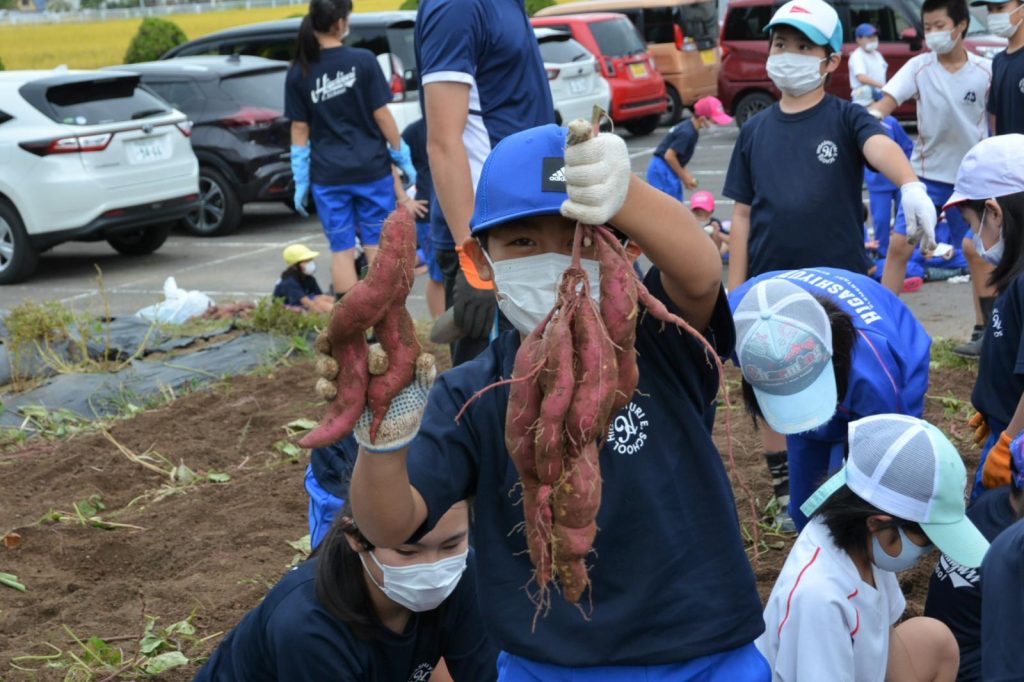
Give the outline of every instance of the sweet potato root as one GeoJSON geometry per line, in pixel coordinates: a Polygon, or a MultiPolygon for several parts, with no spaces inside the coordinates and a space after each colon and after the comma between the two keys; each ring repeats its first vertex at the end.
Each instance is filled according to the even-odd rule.
{"type": "Polygon", "coordinates": [[[368,345],[364,337],[360,335],[332,348],[339,367],[337,378],[338,395],[328,404],[327,412],[318,427],[304,436],[298,443],[303,447],[323,447],[339,441],[352,431],[366,404],[366,388],[369,382],[368,353],[368,345]]]}
{"type": "Polygon", "coordinates": [[[577,448],[597,439],[606,433],[617,388],[618,372],[615,347],[592,299],[587,295],[582,298],[573,320],[572,341],[577,357],[576,382],[572,400],[565,418],[565,430],[569,441],[577,448]]]}
{"type": "Polygon", "coordinates": [[[381,348],[387,356],[387,369],[381,374],[370,377],[367,395],[367,403],[373,413],[373,419],[370,430],[370,440],[375,443],[379,428],[394,397],[414,380],[416,364],[421,348],[417,338],[414,324],[403,299],[394,303],[374,330],[381,348]]]}
{"type": "Polygon", "coordinates": [[[583,454],[575,459],[567,466],[564,479],[556,486],[552,497],[553,509],[553,517],[556,524],[570,528],[583,528],[595,521],[601,500],[601,482],[599,456],[596,443],[592,442],[585,445],[583,454]]]}

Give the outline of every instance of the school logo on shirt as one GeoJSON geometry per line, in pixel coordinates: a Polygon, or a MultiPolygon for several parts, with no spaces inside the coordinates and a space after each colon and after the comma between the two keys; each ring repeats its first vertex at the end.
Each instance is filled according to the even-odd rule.
{"type": "Polygon", "coordinates": [[[832,140],[823,140],[817,147],[816,151],[818,160],[823,164],[828,165],[832,164],[837,160],[839,151],[837,146],[832,140]]]}
{"type": "Polygon", "coordinates": [[[1004,335],[1001,318],[998,308],[993,308],[991,324],[993,331],[993,336],[996,338],[1000,338],[1004,335]]]}
{"type": "Polygon", "coordinates": [[[357,78],[356,72],[356,68],[354,67],[347,73],[338,71],[333,79],[326,74],[316,78],[315,87],[310,93],[311,99],[314,104],[320,103],[344,94],[351,88],[355,86],[357,78]]]}
{"type": "Polygon", "coordinates": [[[965,94],[964,101],[970,103],[977,103],[977,95],[975,91],[971,90],[965,94]]]}
{"type": "Polygon", "coordinates": [[[1018,84],[1020,90],[1023,95],[1024,93],[1024,78],[1022,78],[1020,82],[1018,84]]]}
{"type": "Polygon", "coordinates": [[[977,570],[963,566],[954,561],[944,554],[942,554],[935,569],[936,576],[940,581],[948,578],[954,589],[965,588],[977,588],[980,581],[980,576],[977,570]]]}
{"type": "Polygon", "coordinates": [[[428,682],[433,671],[433,666],[427,663],[421,663],[413,672],[409,678],[408,682],[428,682]]]}
{"type": "Polygon", "coordinates": [[[634,402],[630,402],[626,409],[619,412],[615,417],[609,427],[607,442],[609,447],[617,454],[628,455],[635,455],[642,449],[647,439],[646,429],[650,424],[643,409],[634,402]]]}

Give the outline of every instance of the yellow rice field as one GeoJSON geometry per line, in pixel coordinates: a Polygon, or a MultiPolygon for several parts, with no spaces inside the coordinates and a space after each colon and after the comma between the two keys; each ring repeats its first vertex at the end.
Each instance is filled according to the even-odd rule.
{"type": "MultiPolygon", "coordinates": [[[[47,69],[65,63],[71,68],[93,68],[121,63],[128,45],[142,19],[133,19],[86,23],[79,23],[0,26],[0,56],[7,69],[47,69]]],[[[243,9],[197,14],[183,14],[166,17],[179,25],[190,39],[233,26],[282,18],[305,13],[305,4],[273,8],[243,9]]],[[[402,0],[358,0],[358,10],[363,11],[381,11],[397,9],[402,0]]]]}

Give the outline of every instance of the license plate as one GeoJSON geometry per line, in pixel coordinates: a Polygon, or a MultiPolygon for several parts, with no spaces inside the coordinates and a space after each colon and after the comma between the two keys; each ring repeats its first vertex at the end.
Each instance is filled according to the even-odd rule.
{"type": "Polygon", "coordinates": [[[570,93],[576,95],[585,93],[587,89],[587,77],[578,77],[568,80],[570,93]]]}
{"type": "Polygon", "coordinates": [[[134,164],[144,164],[164,159],[169,156],[169,149],[164,140],[164,136],[131,141],[128,148],[129,161],[134,164]]]}
{"type": "Polygon", "coordinates": [[[649,74],[646,63],[636,63],[630,64],[630,72],[634,78],[647,78],[649,74]]]}
{"type": "Polygon", "coordinates": [[[717,55],[715,49],[709,49],[707,50],[702,50],[700,53],[703,64],[710,66],[716,64],[717,55]]]}

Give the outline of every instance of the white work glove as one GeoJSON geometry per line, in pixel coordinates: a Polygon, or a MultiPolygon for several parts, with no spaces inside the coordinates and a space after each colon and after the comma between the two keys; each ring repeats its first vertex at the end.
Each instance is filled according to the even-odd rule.
{"type": "Polygon", "coordinates": [[[415,376],[413,382],[402,390],[392,401],[386,415],[379,428],[375,442],[370,441],[370,429],[373,419],[373,414],[369,407],[365,408],[354,429],[355,440],[367,451],[373,453],[394,452],[407,446],[414,438],[418,432],[427,401],[428,394],[436,376],[434,356],[422,352],[417,359],[415,376]]]}
{"type": "Polygon", "coordinates": [[[901,206],[905,215],[907,240],[910,244],[915,245],[920,242],[922,252],[932,251],[936,248],[935,231],[937,220],[936,208],[923,182],[918,181],[904,184],[900,189],[901,193],[901,206]]]}
{"type": "Polygon", "coordinates": [[[627,195],[631,174],[629,154],[624,140],[618,135],[603,133],[591,139],[567,146],[564,155],[567,199],[561,206],[562,216],[590,225],[605,225],[621,208],[627,195]]]}

